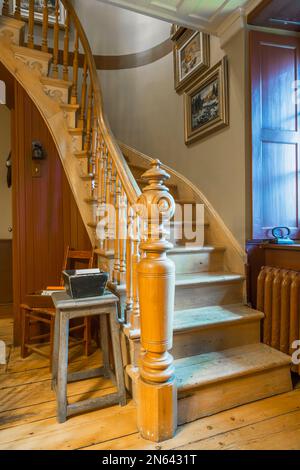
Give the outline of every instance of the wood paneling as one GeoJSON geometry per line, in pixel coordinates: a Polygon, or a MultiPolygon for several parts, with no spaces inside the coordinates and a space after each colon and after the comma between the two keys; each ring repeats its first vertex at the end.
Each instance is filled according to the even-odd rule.
{"type": "Polygon", "coordinates": [[[37,109],[21,86],[16,81],[14,87],[15,95],[15,108],[13,112],[12,160],[13,164],[13,210],[14,298],[15,332],[15,342],[19,341],[20,326],[19,317],[19,304],[24,301],[25,295],[44,288],[48,285],[59,285],[65,245],[80,249],[91,249],[91,245],[66,177],[53,140],[37,109]],[[46,153],[46,159],[41,162],[41,177],[32,177],[32,169],[31,146],[34,140],[40,141],[46,153]]]}
{"type": "Polygon", "coordinates": [[[256,9],[253,10],[248,17],[248,24],[249,24],[271,28],[284,29],[290,31],[300,31],[300,12],[298,0],[263,0],[256,9]]]}
{"type": "Polygon", "coordinates": [[[8,240],[0,240],[0,304],[7,304],[12,302],[12,244],[12,240],[6,239],[8,240]]]}
{"type": "Polygon", "coordinates": [[[280,225],[285,225],[291,228],[294,237],[300,236],[299,203],[299,146],[300,140],[298,107],[296,103],[295,82],[299,78],[300,66],[300,39],[292,37],[285,37],[255,32],[251,32],[250,39],[251,84],[252,106],[252,219],[253,227],[252,234],[253,238],[261,239],[272,238],[271,228],[280,225]]]}

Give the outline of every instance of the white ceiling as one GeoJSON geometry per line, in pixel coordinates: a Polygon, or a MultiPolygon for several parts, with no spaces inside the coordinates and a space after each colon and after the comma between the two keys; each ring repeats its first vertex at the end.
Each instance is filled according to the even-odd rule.
{"type": "Polygon", "coordinates": [[[175,23],[195,29],[197,29],[221,36],[226,29],[238,19],[242,18],[258,5],[263,0],[100,0],[100,1],[118,6],[173,23],[175,23]]]}

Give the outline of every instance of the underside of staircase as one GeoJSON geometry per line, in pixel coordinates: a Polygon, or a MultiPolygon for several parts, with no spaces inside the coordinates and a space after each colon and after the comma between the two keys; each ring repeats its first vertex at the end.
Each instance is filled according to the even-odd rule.
{"type": "MultiPolygon", "coordinates": [[[[220,229],[217,237],[216,220],[204,201],[205,218],[202,225],[197,227],[195,219],[190,221],[194,228],[204,232],[204,243],[199,245],[191,243],[177,233],[180,227],[175,220],[171,221],[169,237],[173,243],[173,247],[167,254],[176,266],[175,295],[175,308],[173,324],[173,346],[171,350],[174,360],[178,399],[178,423],[182,424],[229,408],[291,390],[290,357],[261,343],[261,325],[263,314],[244,305],[245,277],[243,273],[243,258],[240,263],[241,269],[236,270],[225,233],[220,229]]],[[[80,113],[79,99],[75,102],[72,92],[73,82],[62,78],[54,78],[49,74],[53,64],[53,54],[24,46],[24,35],[25,23],[12,17],[0,16],[0,60],[22,85],[36,104],[53,136],[82,217],[92,242],[98,254],[100,267],[113,272],[115,260],[114,242],[102,248],[97,241],[96,232],[99,198],[92,193],[95,185],[95,171],[90,164],[89,146],[80,113]]],[[[119,295],[125,318],[122,335],[124,363],[126,368],[128,388],[137,401],[136,385],[139,375],[140,337],[140,325],[130,325],[126,316],[126,287],[124,275],[119,284],[111,282],[110,287],[119,295]]],[[[141,192],[145,185],[142,175],[149,166],[149,158],[121,145],[124,157],[141,192]]],[[[173,173],[168,187],[178,205],[186,203],[193,205],[202,201],[189,191],[189,184],[177,174],[173,173]]]]}

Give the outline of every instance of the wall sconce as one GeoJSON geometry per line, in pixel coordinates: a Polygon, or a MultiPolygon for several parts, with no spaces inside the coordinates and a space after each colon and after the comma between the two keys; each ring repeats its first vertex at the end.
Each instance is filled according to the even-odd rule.
{"type": "Polygon", "coordinates": [[[33,141],[32,144],[32,159],[35,160],[41,160],[45,159],[46,155],[46,154],[40,141],[33,141]]]}

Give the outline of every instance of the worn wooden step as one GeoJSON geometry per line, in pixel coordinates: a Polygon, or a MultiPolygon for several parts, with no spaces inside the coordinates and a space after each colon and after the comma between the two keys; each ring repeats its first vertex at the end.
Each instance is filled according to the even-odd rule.
{"type": "Polygon", "coordinates": [[[12,45],[12,49],[16,58],[26,64],[31,70],[36,72],[44,76],[48,76],[50,63],[52,59],[52,54],[35,49],[31,49],[29,48],[16,45],[12,45]]]}
{"type": "Polygon", "coordinates": [[[172,354],[175,358],[179,358],[241,346],[247,344],[258,343],[260,340],[260,323],[265,315],[261,312],[250,308],[241,304],[233,304],[235,305],[213,306],[175,311],[173,327],[174,339],[172,354]]]}
{"type": "Polygon", "coordinates": [[[181,359],[175,360],[176,379],[178,390],[178,423],[181,424],[237,406],[274,395],[290,391],[292,387],[290,369],[290,357],[263,344],[258,343],[229,349],[222,351],[203,354],[181,359]]]}
{"type": "Polygon", "coordinates": [[[223,272],[206,272],[204,273],[182,274],[176,274],[175,287],[175,310],[180,310],[189,308],[202,307],[214,305],[227,305],[243,302],[243,288],[244,276],[239,274],[223,272]]]}
{"type": "MultiPolygon", "coordinates": [[[[260,340],[260,323],[265,314],[241,304],[233,304],[235,305],[213,306],[175,311],[173,326],[173,345],[172,354],[175,359],[180,358],[187,357],[210,352],[223,350],[248,344],[258,343],[260,340]]],[[[129,331],[129,330],[125,332],[131,341],[131,353],[132,363],[135,367],[138,365],[140,350],[140,330],[129,331]]]]}
{"type": "Polygon", "coordinates": [[[70,90],[72,86],[72,82],[61,79],[57,79],[50,77],[41,77],[41,83],[43,84],[45,93],[56,101],[60,103],[68,104],[69,100],[69,96],[70,90]]]}
{"type": "Polygon", "coordinates": [[[22,45],[24,41],[24,34],[25,24],[23,21],[17,20],[13,18],[5,16],[0,16],[0,40],[4,40],[5,42],[10,43],[17,45],[22,45]]]}
{"type": "Polygon", "coordinates": [[[76,128],[77,118],[77,112],[80,106],[77,104],[72,104],[66,103],[68,104],[62,103],[60,106],[63,111],[66,118],[67,122],[69,128],[76,128]]]}
{"type": "Polygon", "coordinates": [[[225,249],[224,247],[202,246],[196,246],[192,245],[188,246],[184,245],[182,246],[175,246],[172,250],[168,251],[168,256],[175,264],[177,274],[192,273],[197,273],[211,271],[222,271],[224,268],[224,255],[225,249]]]}

